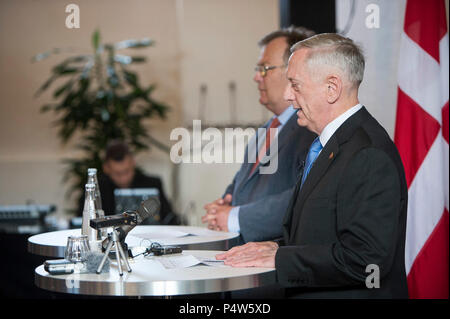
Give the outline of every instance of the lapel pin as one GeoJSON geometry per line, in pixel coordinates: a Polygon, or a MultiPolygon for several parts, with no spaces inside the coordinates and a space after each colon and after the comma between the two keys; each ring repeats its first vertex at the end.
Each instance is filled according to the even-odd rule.
{"type": "Polygon", "coordinates": [[[334,157],[334,153],[332,151],[329,156],[329,159],[332,159],[334,157]]]}

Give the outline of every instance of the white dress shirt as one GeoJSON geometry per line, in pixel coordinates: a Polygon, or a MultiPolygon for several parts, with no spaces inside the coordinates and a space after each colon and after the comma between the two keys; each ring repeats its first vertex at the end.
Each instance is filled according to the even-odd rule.
{"type": "Polygon", "coordinates": [[[357,104],[351,108],[346,111],[335,119],[329,123],[328,123],[319,136],[319,140],[324,148],[326,144],[332,136],[343,123],[350,117],[362,108],[362,104],[357,104]]]}

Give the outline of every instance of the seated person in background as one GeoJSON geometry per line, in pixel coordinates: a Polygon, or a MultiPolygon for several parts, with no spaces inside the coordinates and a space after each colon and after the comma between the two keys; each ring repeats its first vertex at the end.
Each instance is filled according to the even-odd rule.
{"type": "MultiPolygon", "coordinates": [[[[161,205],[159,220],[159,224],[168,224],[175,225],[180,223],[177,216],[173,212],[170,204],[165,195],[162,184],[161,179],[153,176],[148,176],[136,168],[134,157],[130,151],[128,145],[120,141],[113,141],[107,147],[103,167],[103,174],[99,174],[98,179],[102,200],[102,207],[106,215],[116,214],[116,203],[114,194],[114,190],[127,188],[131,189],[142,188],[156,188],[159,192],[159,198],[161,205]]],[[[79,215],[82,215],[84,199],[84,194],[80,198],[79,215]]]]}

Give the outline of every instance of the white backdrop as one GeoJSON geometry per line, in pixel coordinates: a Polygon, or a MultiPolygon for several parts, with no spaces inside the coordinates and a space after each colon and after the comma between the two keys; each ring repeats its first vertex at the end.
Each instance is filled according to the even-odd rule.
{"type": "Polygon", "coordinates": [[[392,138],[394,133],[397,96],[397,81],[400,37],[404,22],[405,0],[336,0],[336,25],[338,31],[344,30],[350,18],[351,24],[345,36],[349,37],[361,45],[365,53],[366,65],[363,83],[361,84],[359,97],[360,101],[383,126],[392,138]],[[370,9],[373,4],[377,5],[379,9],[379,28],[368,28],[366,24],[367,19],[371,20],[373,11],[366,12],[366,8],[370,9]],[[354,5],[354,15],[351,21],[351,6],[354,5]]]}

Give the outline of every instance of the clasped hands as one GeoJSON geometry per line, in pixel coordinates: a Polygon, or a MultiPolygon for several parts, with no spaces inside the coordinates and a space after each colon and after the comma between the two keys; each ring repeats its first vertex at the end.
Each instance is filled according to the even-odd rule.
{"type": "Polygon", "coordinates": [[[231,206],[232,198],[232,194],[227,194],[224,198],[220,198],[204,206],[206,213],[202,218],[202,223],[208,223],[208,228],[212,230],[224,231],[228,232],[228,220],[229,214],[233,206],[231,206]]]}
{"type": "MultiPolygon", "coordinates": [[[[277,243],[269,241],[265,242],[251,242],[241,246],[236,246],[224,253],[216,255],[216,259],[220,260],[224,260],[224,264],[234,267],[260,267],[275,268],[275,256],[279,247],[277,243]]],[[[208,228],[213,230],[228,231],[228,220],[229,214],[233,206],[231,206],[232,198],[232,194],[227,194],[224,198],[220,198],[204,206],[206,213],[202,218],[202,223],[208,223],[208,228]]]]}

